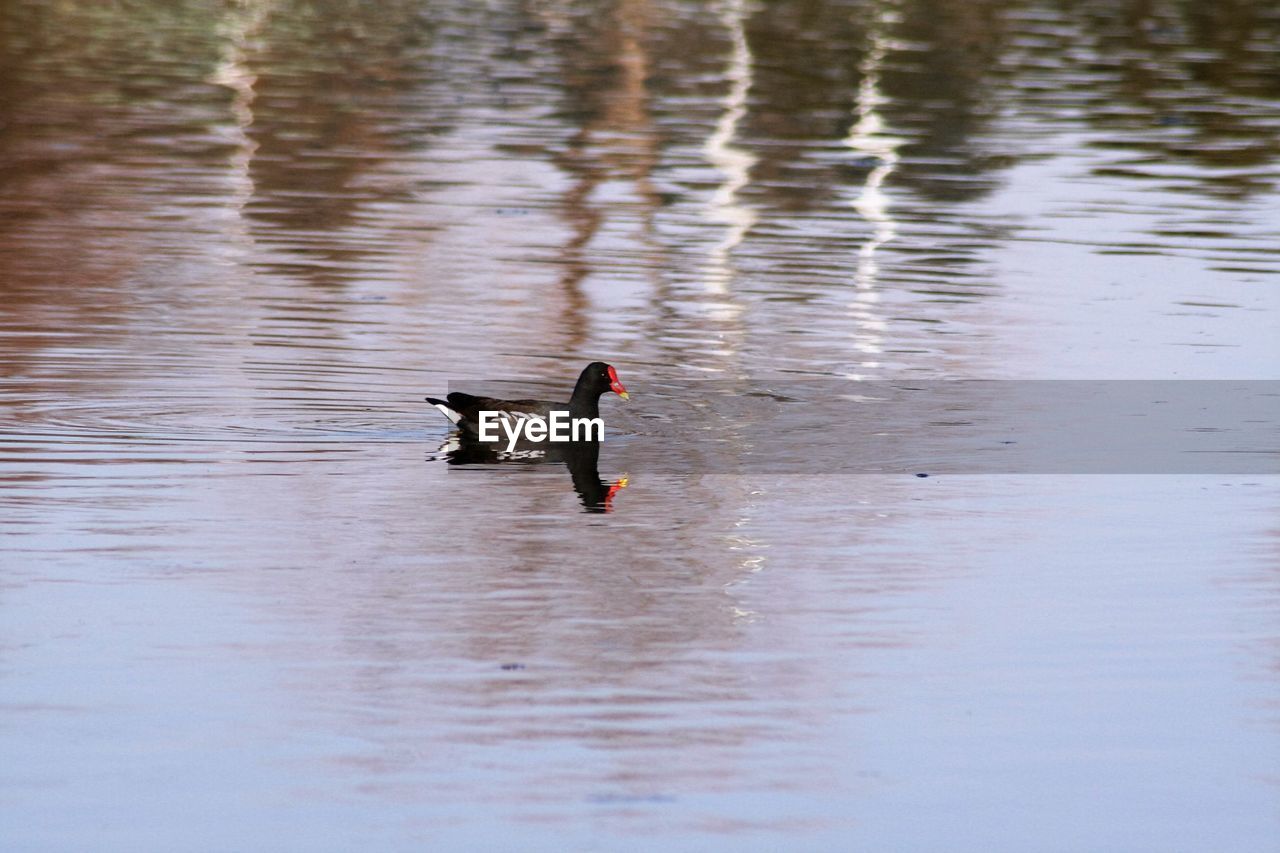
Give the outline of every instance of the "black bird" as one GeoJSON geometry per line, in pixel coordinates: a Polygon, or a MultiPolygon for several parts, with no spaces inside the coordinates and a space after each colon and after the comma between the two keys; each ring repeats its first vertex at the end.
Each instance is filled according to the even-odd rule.
{"type": "Polygon", "coordinates": [[[478,417],[480,411],[494,411],[512,419],[524,419],[532,416],[548,420],[552,411],[568,411],[571,420],[599,418],[599,399],[604,393],[612,391],[627,401],[629,394],[619,380],[614,367],[602,362],[593,362],[582,371],[568,403],[561,403],[528,399],[506,400],[476,396],[460,392],[450,392],[445,400],[429,397],[425,398],[465,433],[478,434],[478,417]]]}

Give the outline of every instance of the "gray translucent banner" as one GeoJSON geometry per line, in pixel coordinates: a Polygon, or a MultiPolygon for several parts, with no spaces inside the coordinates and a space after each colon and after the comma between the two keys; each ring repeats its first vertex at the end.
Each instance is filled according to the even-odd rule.
{"type": "MultiPolygon", "coordinates": [[[[635,471],[694,473],[932,473],[1280,474],[1280,381],[1006,381],[1000,380],[908,381],[780,380],[653,382],[623,377],[633,397],[628,404],[609,393],[600,401],[607,433],[599,464],[635,471]]],[[[457,382],[457,388],[502,397],[568,398],[568,391],[522,382],[457,382]]]]}

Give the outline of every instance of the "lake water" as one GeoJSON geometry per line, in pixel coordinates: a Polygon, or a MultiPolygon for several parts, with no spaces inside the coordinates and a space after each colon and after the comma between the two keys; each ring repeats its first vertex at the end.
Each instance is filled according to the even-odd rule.
{"type": "MultiPolygon", "coordinates": [[[[1274,440],[1236,468],[1158,474],[931,470],[910,453],[870,472],[747,464],[737,428],[777,400],[812,403],[834,382],[853,390],[947,380],[1265,380],[1280,378],[1280,12],[1274,4],[1001,0],[487,2],[138,0],[108,4],[11,0],[0,9],[0,843],[11,851],[645,850],[1280,851],[1280,490],[1274,440]],[[634,396],[601,403],[615,430],[581,478],[561,464],[450,464],[449,426],[422,397],[497,379],[566,393],[583,364],[612,362],[634,396]],[[722,429],[685,427],[710,406],[722,429]]],[[[777,436],[805,460],[878,431],[870,404],[828,429],[777,436]]]]}

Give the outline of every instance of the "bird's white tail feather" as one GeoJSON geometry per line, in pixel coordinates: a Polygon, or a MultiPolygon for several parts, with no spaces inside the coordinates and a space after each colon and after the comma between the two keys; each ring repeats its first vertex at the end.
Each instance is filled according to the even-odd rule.
{"type": "Polygon", "coordinates": [[[454,425],[458,424],[462,419],[462,415],[448,406],[442,403],[434,403],[434,407],[447,417],[454,425]]]}

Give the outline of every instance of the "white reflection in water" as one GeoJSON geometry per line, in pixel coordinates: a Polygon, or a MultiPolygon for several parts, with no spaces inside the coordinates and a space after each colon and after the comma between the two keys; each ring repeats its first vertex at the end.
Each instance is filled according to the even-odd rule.
{"type": "MultiPolygon", "coordinates": [[[[879,367],[878,355],[883,351],[886,323],[876,308],[881,298],[876,286],[879,277],[878,250],[896,236],[897,225],[890,212],[890,201],[881,186],[898,165],[897,149],[904,143],[904,139],[884,133],[884,120],[878,109],[888,100],[880,89],[881,68],[890,44],[886,31],[898,20],[891,4],[879,5],[869,33],[870,48],[861,65],[861,78],[854,122],[844,143],[860,159],[874,160],[877,164],[868,174],[852,207],[872,228],[871,235],[859,250],[854,275],[856,292],[849,311],[856,324],[854,348],[865,357],[859,366],[868,370],[879,367]]],[[[865,378],[858,372],[849,378],[865,378]]]]}
{"type": "Polygon", "coordinates": [[[233,121],[224,126],[231,137],[233,149],[229,159],[229,190],[227,199],[236,215],[235,236],[247,242],[253,241],[251,234],[240,218],[245,207],[253,197],[255,189],[250,167],[259,144],[249,134],[254,121],[253,106],[257,76],[251,69],[248,55],[251,42],[262,29],[274,5],[272,0],[245,0],[229,7],[219,27],[220,33],[226,40],[221,49],[222,58],[209,78],[209,82],[229,89],[233,93],[229,109],[233,121]]]}
{"type": "MultiPolygon", "coordinates": [[[[719,16],[729,36],[731,47],[724,75],[731,85],[721,103],[723,111],[703,149],[705,157],[722,175],[723,179],[709,202],[708,217],[714,223],[725,226],[724,236],[711,250],[706,266],[705,279],[707,293],[721,298],[709,305],[711,319],[731,324],[740,335],[743,306],[733,297],[731,283],[735,274],[729,259],[758,219],[757,209],[739,199],[739,192],[750,182],[752,169],[758,160],[753,154],[734,145],[740,123],[747,111],[747,101],[753,82],[753,59],[744,28],[751,11],[743,0],[727,0],[719,16]]],[[[734,578],[723,585],[724,592],[734,601],[727,608],[734,623],[750,623],[758,617],[757,611],[741,606],[744,583],[765,568],[766,556],[760,552],[770,547],[764,540],[747,536],[741,531],[749,522],[763,491],[741,493],[734,534],[725,538],[723,545],[735,556],[737,567],[734,578]]]]}
{"type": "MultiPolygon", "coordinates": [[[[732,144],[737,134],[739,123],[746,113],[747,97],[752,85],[752,58],[745,33],[745,22],[749,13],[743,0],[728,0],[720,16],[730,36],[732,47],[725,72],[730,88],[722,102],[724,111],[704,146],[705,156],[725,177],[710,201],[708,218],[727,227],[724,236],[712,249],[707,265],[706,282],[708,293],[727,297],[733,274],[729,257],[758,219],[757,210],[738,199],[738,193],[750,181],[750,173],[757,160],[754,155],[732,144]]],[[[742,307],[729,299],[715,303],[713,314],[717,319],[731,320],[740,315],[742,307]]]]}

